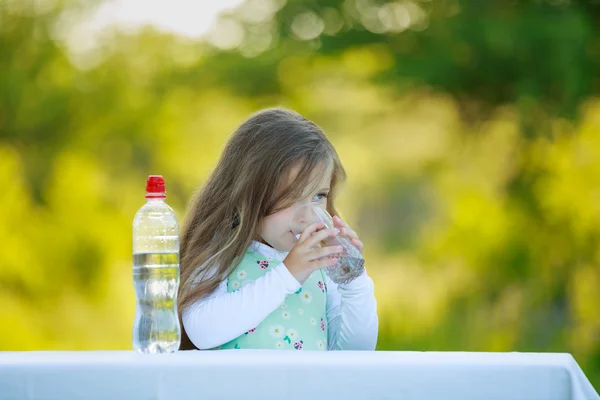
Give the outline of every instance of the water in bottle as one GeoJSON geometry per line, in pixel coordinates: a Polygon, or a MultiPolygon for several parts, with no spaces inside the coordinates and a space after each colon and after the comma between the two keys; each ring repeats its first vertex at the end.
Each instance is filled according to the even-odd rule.
{"type": "Polygon", "coordinates": [[[136,296],[136,310],[133,328],[133,348],[140,353],[160,353],[173,352],[179,349],[181,332],[177,310],[177,295],[179,284],[179,225],[174,211],[165,202],[166,196],[164,179],[157,175],[150,175],[146,185],[146,202],[135,215],[133,226],[133,280],[136,296]]]}

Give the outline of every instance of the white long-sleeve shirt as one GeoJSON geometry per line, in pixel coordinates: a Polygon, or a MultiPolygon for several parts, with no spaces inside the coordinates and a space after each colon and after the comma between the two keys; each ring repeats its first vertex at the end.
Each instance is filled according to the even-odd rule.
{"type": "MultiPolygon", "coordinates": [[[[302,286],[282,263],[264,275],[234,292],[227,292],[227,279],[209,296],[188,307],[182,314],[182,321],[187,335],[198,349],[209,349],[219,346],[232,340],[258,325],[270,314],[282,304],[287,296],[297,291],[302,286]]],[[[327,288],[326,317],[328,321],[328,350],[374,350],[377,342],[378,328],[377,308],[373,282],[366,272],[348,284],[335,284],[326,276],[327,288]]],[[[269,258],[281,261],[288,255],[259,242],[252,242],[253,250],[269,258]]]]}

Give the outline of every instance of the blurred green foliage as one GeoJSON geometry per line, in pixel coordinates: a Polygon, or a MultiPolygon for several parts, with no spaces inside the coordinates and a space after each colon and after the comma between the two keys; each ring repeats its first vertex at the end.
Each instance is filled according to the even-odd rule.
{"type": "Polygon", "coordinates": [[[373,0],[250,0],[224,16],[206,40],[192,40],[148,28],[131,32],[104,30],[92,44],[74,51],[70,41],[81,39],[73,27],[84,26],[97,1],[0,1],[0,185],[5,189],[0,201],[0,349],[129,349],[135,298],[131,282],[130,227],[134,213],[142,204],[145,177],[160,172],[167,180],[169,201],[182,217],[187,200],[208,175],[230,133],[250,113],[265,106],[285,105],[318,122],[329,133],[349,172],[349,181],[340,199],[340,209],[364,239],[369,270],[376,283],[381,325],[378,349],[572,352],[595,386],[600,385],[600,59],[600,3],[589,0],[434,0],[377,1],[373,0]]]}

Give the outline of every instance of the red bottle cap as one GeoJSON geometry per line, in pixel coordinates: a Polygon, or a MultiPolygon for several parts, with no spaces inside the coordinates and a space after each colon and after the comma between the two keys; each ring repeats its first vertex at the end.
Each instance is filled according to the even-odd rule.
{"type": "Polygon", "coordinates": [[[166,198],[165,181],[161,175],[150,175],[146,182],[146,199],[153,198],[162,198],[162,199],[166,198]]]}

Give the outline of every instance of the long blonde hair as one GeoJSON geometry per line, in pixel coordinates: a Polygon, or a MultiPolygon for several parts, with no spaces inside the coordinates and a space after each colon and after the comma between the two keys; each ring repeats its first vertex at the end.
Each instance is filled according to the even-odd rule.
{"type": "MultiPolygon", "coordinates": [[[[226,145],[220,160],[209,178],[190,204],[184,221],[180,253],[181,280],[178,301],[179,317],[192,304],[213,292],[235,269],[251,242],[260,238],[260,229],[263,218],[292,204],[311,181],[314,172],[324,171],[327,166],[333,164],[331,190],[327,200],[327,209],[333,215],[337,213],[334,207],[335,194],[346,175],[335,149],[319,127],[296,112],[280,108],[261,110],[249,118],[236,130],[226,145]],[[288,181],[292,167],[298,167],[299,171],[290,185],[288,181]]],[[[195,348],[187,336],[182,323],[182,350],[195,348]]]]}

